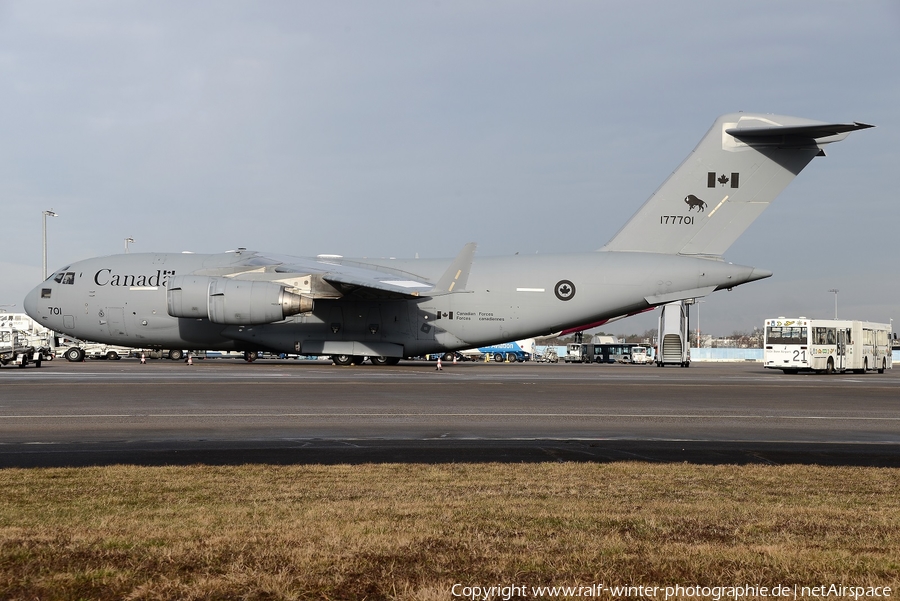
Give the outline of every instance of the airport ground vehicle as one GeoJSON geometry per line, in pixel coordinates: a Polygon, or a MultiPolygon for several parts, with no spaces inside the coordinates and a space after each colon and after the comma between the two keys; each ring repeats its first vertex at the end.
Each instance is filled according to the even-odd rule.
{"type": "Polygon", "coordinates": [[[556,349],[548,346],[543,351],[536,359],[537,362],[544,363],[558,363],[559,359],[558,354],[556,349]]]}
{"type": "Polygon", "coordinates": [[[636,346],[631,348],[631,352],[629,358],[629,362],[633,364],[649,364],[653,361],[648,351],[648,348],[641,346],[636,346]]]}
{"type": "Polygon", "coordinates": [[[567,351],[566,362],[595,363],[631,363],[633,349],[641,347],[646,357],[646,348],[633,343],[593,343],[575,344],[567,345],[567,351]]]}
{"type": "Polygon", "coordinates": [[[679,365],[683,367],[690,367],[689,320],[688,307],[682,300],[661,306],[659,323],[659,347],[656,359],[656,364],[659,368],[668,365],[679,365]]]}
{"type": "Polygon", "coordinates": [[[78,362],[82,361],[86,358],[108,360],[117,360],[130,355],[133,349],[126,347],[69,339],[62,354],[69,362],[78,362]]]}
{"type": "Polygon", "coordinates": [[[23,333],[11,328],[4,328],[0,330],[0,365],[4,365],[12,364],[22,367],[31,363],[36,367],[40,367],[43,359],[43,355],[41,349],[28,343],[27,336],[23,333]]]}
{"type": "Polygon", "coordinates": [[[892,368],[891,337],[891,325],[852,320],[837,320],[779,317],[765,321],[764,368],[781,369],[785,373],[793,374],[802,371],[811,371],[828,373],[849,371],[860,373],[876,370],[880,373],[892,368]]]}
{"type": "Polygon", "coordinates": [[[461,356],[469,358],[482,358],[499,362],[509,361],[510,362],[522,362],[531,360],[535,354],[535,338],[530,338],[512,342],[502,343],[488,346],[480,347],[476,349],[465,350],[458,352],[461,356]]]}
{"type": "Polygon", "coordinates": [[[571,343],[567,345],[566,354],[564,358],[564,363],[579,363],[583,362],[583,354],[585,347],[585,345],[581,343],[571,343]]]}
{"type": "MultiPolygon", "coordinates": [[[[161,349],[157,348],[145,349],[138,348],[130,350],[130,356],[138,358],[143,354],[145,358],[156,359],[169,359],[175,361],[185,360],[187,356],[186,352],[181,349],[161,349]]],[[[205,351],[192,352],[193,358],[206,357],[205,351]]],[[[246,359],[246,353],[243,352],[238,355],[246,359]]]]}

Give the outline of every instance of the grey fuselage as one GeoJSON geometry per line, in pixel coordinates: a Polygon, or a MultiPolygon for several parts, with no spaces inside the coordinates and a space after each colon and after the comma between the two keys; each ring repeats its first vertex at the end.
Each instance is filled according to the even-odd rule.
{"type": "MultiPolygon", "coordinates": [[[[335,298],[315,298],[313,309],[275,322],[244,325],[217,324],[206,318],[173,317],[167,304],[167,284],[176,276],[214,273],[239,278],[256,272],[262,255],[244,250],[210,255],[149,253],[115,255],[80,261],[58,271],[27,295],[24,309],[42,326],[81,339],[133,347],[202,350],[262,350],[319,355],[347,354],[407,357],[442,351],[458,350],[553,333],[637,312],[670,301],[701,296],[771,275],[767,272],[714,259],[641,252],[600,251],[575,254],[475,258],[464,289],[430,296],[388,298],[364,289],[344,291],[335,298]]],[[[355,265],[437,282],[453,260],[355,259],[355,265]]],[[[293,277],[289,270],[281,270],[281,282],[293,277]]],[[[263,263],[269,270],[279,268],[276,261],[263,263]]]]}

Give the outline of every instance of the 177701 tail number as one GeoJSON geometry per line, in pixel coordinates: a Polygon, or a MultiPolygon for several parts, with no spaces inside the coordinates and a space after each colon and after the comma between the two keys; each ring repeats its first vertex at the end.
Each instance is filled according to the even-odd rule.
{"type": "Polygon", "coordinates": [[[674,215],[660,215],[660,223],[664,225],[666,224],[679,225],[692,225],[694,222],[694,216],[674,215]]]}

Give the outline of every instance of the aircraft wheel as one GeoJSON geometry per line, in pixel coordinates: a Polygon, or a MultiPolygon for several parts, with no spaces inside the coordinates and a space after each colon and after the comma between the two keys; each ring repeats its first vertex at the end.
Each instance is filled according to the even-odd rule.
{"type": "Polygon", "coordinates": [[[352,356],[348,355],[334,355],[330,357],[335,364],[341,366],[347,366],[351,365],[352,361],[352,356]]]}
{"type": "Polygon", "coordinates": [[[369,359],[372,364],[381,366],[383,365],[387,365],[387,357],[383,356],[373,356],[369,358],[369,359]]]}
{"type": "Polygon", "coordinates": [[[168,358],[174,361],[179,361],[184,358],[184,354],[183,350],[179,349],[174,349],[169,351],[168,358]]]}
{"type": "Polygon", "coordinates": [[[73,347],[66,350],[64,354],[65,358],[70,362],[80,362],[83,358],[83,352],[78,347],[73,347]]]}
{"type": "Polygon", "coordinates": [[[400,357],[386,357],[386,364],[394,366],[394,365],[398,365],[400,361],[400,357]]]}

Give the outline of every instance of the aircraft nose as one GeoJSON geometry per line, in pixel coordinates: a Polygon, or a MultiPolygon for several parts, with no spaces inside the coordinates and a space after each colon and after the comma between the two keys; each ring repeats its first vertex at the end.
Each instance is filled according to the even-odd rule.
{"type": "Polygon", "coordinates": [[[35,320],[39,320],[38,308],[39,304],[38,303],[40,296],[40,285],[29,292],[26,296],[23,302],[23,306],[26,313],[35,320]]]}

